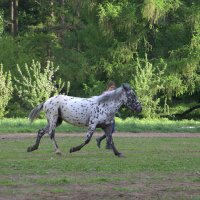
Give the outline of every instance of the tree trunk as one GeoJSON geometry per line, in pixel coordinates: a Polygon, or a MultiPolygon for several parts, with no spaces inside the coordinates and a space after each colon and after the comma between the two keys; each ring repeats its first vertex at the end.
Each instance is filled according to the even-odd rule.
{"type": "Polygon", "coordinates": [[[64,11],[65,7],[64,9],[65,4],[65,0],[61,0],[60,2],[61,10],[62,14],[61,12],[61,23],[64,28],[65,22],[65,18],[64,11]]]}
{"type": "Polygon", "coordinates": [[[18,34],[18,0],[12,0],[11,3],[11,34],[14,36],[12,37],[16,37],[18,34]]]}
{"type": "Polygon", "coordinates": [[[65,7],[65,0],[60,0],[61,13],[60,20],[61,27],[60,36],[61,45],[64,46],[64,42],[65,44],[64,39],[65,25],[65,17],[64,13],[65,7]]]}

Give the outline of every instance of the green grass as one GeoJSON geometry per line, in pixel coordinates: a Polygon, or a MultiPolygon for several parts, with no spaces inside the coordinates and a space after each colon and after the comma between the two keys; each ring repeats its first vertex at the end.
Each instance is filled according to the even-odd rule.
{"type": "MultiPolygon", "coordinates": [[[[44,195],[41,199],[47,199],[46,195],[52,196],[52,199],[56,199],[57,195],[68,195],[72,196],[76,193],[81,192],[89,194],[94,193],[99,195],[94,199],[106,199],[104,194],[107,194],[108,199],[120,199],[123,194],[125,198],[130,199],[132,195],[143,195],[148,193],[150,199],[158,198],[159,194],[167,199],[182,199],[180,195],[185,195],[183,199],[196,199],[200,196],[199,189],[200,183],[199,179],[200,165],[200,138],[115,138],[115,142],[118,149],[124,153],[126,157],[120,158],[113,155],[112,151],[105,150],[103,143],[102,149],[98,149],[94,139],[85,147],[81,151],[70,154],[68,152],[69,148],[82,142],[82,137],[58,138],[58,143],[63,154],[62,156],[55,155],[53,151],[53,147],[49,138],[45,137],[41,142],[40,148],[36,151],[29,153],[26,152],[26,148],[34,142],[34,139],[8,139],[0,140],[0,183],[1,193],[6,197],[15,195],[16,199],[20,199],[22,195],[32,195],[33,199],[37,199],[39,195],[44,195]]],[[[87,199],[92,199],[88,196],[87,199]]]]}
{"type": "MultiPolygon", "coordinates": [[[[127,118],[126,120],[122,120],[118,118],[116,118],[116,130],[120,132],[162,132],[166,133],[167,132],[182,132],[199,133],[200,131],[200,122],[198,121],[192,120],[188,120],[174,121],[166,119],[145,119],[127,118]]],[[[38,119],[31,124],[30,123],[27,119],[17,118],[19,119],[4,119],[0,120],[0,134],[5,133],[10,133],[10,132],[14,133],[33,132],[37,132],[37,130],[43,128],[46,124],[46,119],[38,119]]],[[[55,130],[58,132],[85,132],[87,129],[83,127],[79,127],[68,124],[64,122],[62,122],[64,123],[55,130]]]]}

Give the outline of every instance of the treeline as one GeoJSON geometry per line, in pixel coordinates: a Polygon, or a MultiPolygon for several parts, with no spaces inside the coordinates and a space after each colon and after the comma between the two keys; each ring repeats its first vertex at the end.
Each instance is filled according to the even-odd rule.
{"type": "MultiPolygon", "coordinates": [[[[55,72],[52,83],[58,82],[60,78],[63,83],[71,82],[69,94],[75,96],[88,96],[100,94],[105,88],[106,83],[110,80],[114,80],[119,85],[123,82],[129,82],[135,89],[144,107],[142,116],[149,117],[164,115],[183,111],[193,106],[198,106],[199,102],[200,74],[200,0],[126,0],[118,1],[90,0],[0,0],[0,61],[3,65],[4,74],[10,72],[13,85],[17,85],[22,80],[17,65],[21,68],[22,74],[26,74],[26,66],[32,66],[34,60],[39,62],[43,74],[49,62],[53,62],[55,66],[59,66],[59,70],[55,72]]],[[[19,87],[13,87],[11,98],[8,102],[4,116],[25,116],[31,107],[29,103],[22,103],[26,97],[19,94],[19,87]]],[[[66,92],[69,88],[66,83],[62,90],[66,92]]],[[[32,93],[28,90],[27,94],[32,93]]]]}

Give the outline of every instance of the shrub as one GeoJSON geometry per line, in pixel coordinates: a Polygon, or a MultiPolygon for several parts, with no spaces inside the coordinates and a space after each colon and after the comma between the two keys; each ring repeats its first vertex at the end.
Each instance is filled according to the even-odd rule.
{"type": "Polygon", "coordinates": [[[23,72],[22,72],[20,67],[17,64],[17,67],[21,80],[20,80],[15,77],[15,82],[16,80],[17,84],[15,87],[19,96],[25,104],[29,107],[33,107],[46,100],[51,96],[58,94],[64,86],[64,82],[63,84],[60,78],[57,83],[54,79],[54,73],[58,71],[59,67],[54,67],[53,62],[48,61],[45,67],[42,68],[40,63],[33,60],[31,66],[28,66],[26,63],[24,68],[26,76],[23,72]]]}
{"type": "Polygon", "coordinates": [[[6,107],[8,103],[12,96],[13,90],[13,88],[11,80],[11,76],[10,72],[6,73],[3,72],[3,66],[1,63],[0,68],[0,118],[1,118],[7,113],[6,111],[6,107]]]}
{"type": "Polygon", "coordinates": [[[135,87],[138,97],[143,107],[142,115],[148,118],[157,116],[157,113],[163,111],[163,110],[160,106],[160,96],[159,92],[161,92],[164,88],[163,77],[166,66],[167,65],[163,65],[162,68],[157,66],[153,66],[153,64],[148,61],[147,55],[146,54],[145,59],[137,59],[136,74],[135,78],[131,83],[136,86],[135,87]]]}

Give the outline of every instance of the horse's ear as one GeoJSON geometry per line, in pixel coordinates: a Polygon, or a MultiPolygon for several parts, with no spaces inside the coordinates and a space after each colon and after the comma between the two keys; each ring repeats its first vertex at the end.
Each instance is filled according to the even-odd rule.
{"type": "Polygon", "coordinates": [[[122,86],[125,91],[129,91],[131,88],[129,84],[127,83],[123,83],[122,86]]]}

